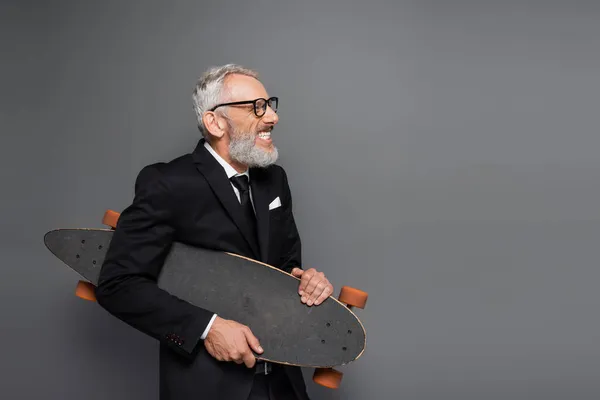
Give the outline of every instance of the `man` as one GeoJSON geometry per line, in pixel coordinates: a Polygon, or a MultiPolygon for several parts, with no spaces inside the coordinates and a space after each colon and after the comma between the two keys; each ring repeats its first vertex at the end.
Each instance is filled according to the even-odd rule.
{"type": "Polygon", "coordinates": [[[160,341],[160,400],[239,399],[308,399],[300,368],[268,363],[257,363],[253,352],[261,354],[260,338],[256,338],[249,328],[234,321],[223,319],[212,311],[194,306],[158,288],[156,281],[173,240],[201,247],[236,253],[268,263],[301,278],[298,290],[299,300],[309,306],[319,305],[334,289],[323,273],[313,269],[303,270],[301,262],[301,242],[292,212],[292,198],[285,171],[275,163],[279,155],[271,136],[278,121],[277,109],[278,99],[270,97],[254,71],[235,65],[226,65],[206,72],[199,80],[193,94],[194,107],[203,137],[194,151],[166,163],[154,163],[143,168],[136,179],[134,201],[121,214],[103,265],[96,294],[99,304],[113,315],[142,332],[160,341]]]}

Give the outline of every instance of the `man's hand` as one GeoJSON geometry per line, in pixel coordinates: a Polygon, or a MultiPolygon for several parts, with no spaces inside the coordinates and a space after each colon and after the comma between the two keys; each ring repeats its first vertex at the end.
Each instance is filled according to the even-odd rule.
{"type": "Polygon", "coordinates": [[[258,340],[247,326],[241,324],[231,320],[223,319],[217,316],[214,321],[204,341],[204,344],[208,352],[216,359],[220,361],[233,361],[239,364],[245,363],[248,368],[252,368],[255,364],[256,360],[252,350],[259,354],[263,352],[258,340]]]}
{"type": "Polygon", "coordinates": [[[299,268],[295,268],[290,272],[294,276],[301,279],[299,287],[299,294],[301,297],[301,301],[309,306],[320,304],[333,293],[333,287],[322,272],[319,272],[313,268],[309,269],[305,271],[299,268]]]}

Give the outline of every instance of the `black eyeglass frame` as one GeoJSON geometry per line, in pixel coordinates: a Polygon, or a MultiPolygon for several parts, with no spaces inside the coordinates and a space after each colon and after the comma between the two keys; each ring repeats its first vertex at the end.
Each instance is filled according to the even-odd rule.
{"type": "Polygon", "coordinates": [[[271,97],[268,99],[262,98],[258,98],[254,100],[241,101],[226,103],[219,104],[211,108],[209,111],[215,111],[218,107],[234,105],[253,104],[254,113],[258,117],[262,117],[266,113],[266,109],[267,105],[273,109],[275,113],[277,113],[279,97],[271,97]],[[261,108],[262,113],[259,115],[257,103],[262,100],[264,102],[265,106],[261,108]],[[274,101],[276,105],[274,109],[272,106],[274,101]]]}

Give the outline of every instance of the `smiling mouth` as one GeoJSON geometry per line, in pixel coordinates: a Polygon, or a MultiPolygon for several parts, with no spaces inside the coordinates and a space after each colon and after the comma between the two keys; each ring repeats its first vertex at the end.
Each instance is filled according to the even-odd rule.
{"type": "Polygon", "coordinates": [[[266,140],[270,139],[271,135],[271,132],[259,132],[258,137],[261,139],[266,140]]]}

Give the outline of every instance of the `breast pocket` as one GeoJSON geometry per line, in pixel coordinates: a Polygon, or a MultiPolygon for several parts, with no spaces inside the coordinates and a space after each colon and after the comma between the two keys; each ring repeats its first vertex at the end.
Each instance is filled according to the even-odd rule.
{"type": "Polygon", "coordinates": [[[269,211],[269,217],[271,221],[280,221],[282,217],[282,211],[281,207],[274,209],[269,211]]]}

